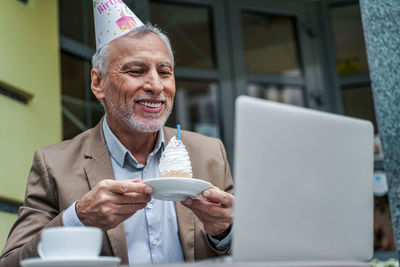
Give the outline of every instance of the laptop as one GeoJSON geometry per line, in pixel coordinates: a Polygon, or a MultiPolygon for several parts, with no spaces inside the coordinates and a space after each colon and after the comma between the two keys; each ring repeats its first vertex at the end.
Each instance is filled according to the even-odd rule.
{"type": "Polygon", "coordinates": [[[370,260],[373,254],[373,125],[366,121],[240,95],[236,102],[234,168],[235,192],[235,218],[233,227],[233,261],[314,262],[356,262],[370,260]]]}

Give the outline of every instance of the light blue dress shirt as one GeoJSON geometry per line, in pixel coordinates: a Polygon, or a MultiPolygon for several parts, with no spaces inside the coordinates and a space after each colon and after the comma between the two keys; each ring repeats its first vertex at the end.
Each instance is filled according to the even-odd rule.
{"type": "MultiPolygon", "coordinates": [[[[144,209],[139,210],[132,216],[123,222],[126,236],[129,260],[130,264],[151,264],[183,262],[184,258],[178,232],[178,228],[174,201],[164,201],[152,199],[144,209]]],[[[124,146],[120,142],[112,132],[104,118],[103,123],[103,131],[110,155],[111,163],[114,175],[116,180],[121,180],[139,178],[145,180],[151,178],[160,177],[159,167],[159,160],[164,147],[164,137],[162,129],[159,132],[154,150],[149,155],[147,159],[147,165],[140,164],[124,146]]],[[[83,226],[76,214],[75,207],[76,201],[63,213],[63,222],[64,226],[83,226]]],[[[220,241],[209,236],[209,238],[218,250],[222,251],[229,247],[231,240],[231,232],[227,237],[220,241]]]]}

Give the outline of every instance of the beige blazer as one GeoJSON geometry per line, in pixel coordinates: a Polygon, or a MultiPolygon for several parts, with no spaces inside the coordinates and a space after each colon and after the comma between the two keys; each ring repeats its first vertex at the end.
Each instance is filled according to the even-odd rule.
{"type": "MultiPolygon", "coordinates": [[[[33,163],[29,174],[24,204],[19,210],[19,216],[12,228],[0,259],[0,266],[19,266],[20,260],[38,256],[36,248],[40,240],[40,233],[42,229],[47,227],[62,226],[62,212],[96,185],[100,180],[114,178],[108,151],[100,122],[96,127],[86,131],[72,139],[36,151],[34,156],[33,163]]],[[[182,131],[181,135],[191,159],[194,177],[208,181],[223,190],[232,193],[233,185],[230,169],[223,144],[220,140],[195,133],[186,131],[182,131]]],[[[221,254],[212,248],[204,232],[202,224],[189,209],[177,202],[175,204],[180,237],[184,256],[186,261],[193,261],[230,253],[230,249],[221,254]]],[[[128,264],[128,256],[124,229],[122,223],[115,228],[105,231],[103,236],[102,255],[116,256],[121,258],[123,264],[128,264]]],[[[175,129],[164,127],[165,145],[175,133],[175,129]]]]}

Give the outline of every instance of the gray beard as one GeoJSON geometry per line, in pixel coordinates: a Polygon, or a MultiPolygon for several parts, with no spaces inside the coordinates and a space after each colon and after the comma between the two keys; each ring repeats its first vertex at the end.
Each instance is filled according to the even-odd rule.
{"type": "Polygon", "coordinates": [[[170,115],[171,111],[170,107],[168,109],[164,115],[164,117],[160,119],[154,119],[150,121],[142,121],[138,120],[134,114],[126,114],[129,116],[124,116],[121,114],[120,118],[122,119],[129,128],[138,132],[145,133],[149,133],[158,132],[165,124],[170,115]]]}
{"type": "Polygon", "coordinates": [[[151,116],[153,115],[149,114],[145,120],[141,121],[137,119],[135,115],[130,111],[125,113],[121,110],[119,106],[113,104],[113,103],[106,91],[106,96],[110,104],[110,109],[106,111],[111,113],[114,117],[117,117],[127,125],[131,130],[143,133],[150,133],[157,132],[164,126],[170,115],[172,110],[172,105],[166,101],[165,104],[167,109],[165,114],[164,114],[163,118],[159,119],[151,118],[152,117],[158,117],[158,115],[151,116]]]}

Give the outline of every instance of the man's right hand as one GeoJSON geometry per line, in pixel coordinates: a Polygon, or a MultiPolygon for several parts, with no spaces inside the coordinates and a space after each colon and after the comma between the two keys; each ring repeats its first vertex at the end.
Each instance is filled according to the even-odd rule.
{"type": "Polygon", "coordinates": [[[139,178],[140,179],[118,181],[112,180],[103,180],[97,184],[94,188],[82,197],[75,206],[77,215],[81,222],[86,226],[95,226],[105,230],[111,229],[115,227],[126,219],[133,215],[138,210],[144,208],[151,199],[151,195],[153,191],[152,187],[140,182],[143,180],[139,178]]]}

